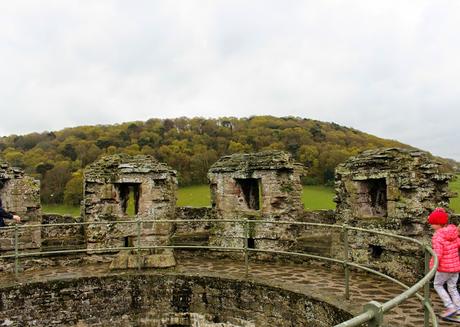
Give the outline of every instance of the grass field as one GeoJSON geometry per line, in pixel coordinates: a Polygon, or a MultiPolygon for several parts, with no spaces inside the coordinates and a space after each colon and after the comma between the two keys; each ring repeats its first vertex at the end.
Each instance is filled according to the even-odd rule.
{"type": "Polygon", "coordinates": [[[80,215],[80,207],[76,206],[61,205],[55,204],[42,204],[42,212],[48,214],[69,215],[75,217],[81,216],[80,215]]]}
{"type": "Polygon", "coordinates": [[[456,213],[460,213],[460,174],[458,174],[457,177],[457,179],[451,182],[450,185],[450,189],[455,192],[457,192],[457,197],[450,200],[450,208],[456,213]]]}
{"type": "MultiPolygon", "coordinates": [[[[326,209],[334,209],[336,204],[332,201],[334,194],[332,188],[321,186],[304,186],[302,197],[302,199],[305,208],[309,210],[326,209]]],[[[205,185],[200,185],[198,186],[193,186],[180,188],[178,192],[178,197],[177,206],[188,206],[197,207],[210,206],[210,195],[209,186],[205,185]]]]}
{"type": "Polygon", "coordinates": [[[330,187],[309,185],[303,187],[302,199],[304,206],[306,210],[334,209],[335,209],[335,204],[333,201],[334,193],[334,189],[330,187]]]}
{"type": "Polygon", "coordinates": [[[192,186],[180,188],[179,187],[177,195],[178,197],[177,202],[177,206],[205,207],[211,205],[210,196],[210,190],[208,185],[195,185],[197,186],[192,186]]]}
{"type": "MultiPolygon", "coordinates": [[[[309,210],[326,209],[334,209],[336,204],[332,201],[334,194],[332,188],[321,186],[304,186],[302,197],[302,201],[304,202],[304,207],[309,210]]],[[[186,206],[199,207],[210,206],[210,191],[208,185],[201,185],[197,186],[193,186],[180,188],[178,192],[178,197],[177,206],[186,206]]]]}
{"type": "MultiPolygon", "coordinates": [[[[334,192],[333,188],[322,186],[304,186],[303,190],[302,199],[306,210],[333,209],[335,208],[335,203],[333,202],[334,192]]],[[[205,207],[210,205],[210,191],[208,185],[199,185],[197,186],[192,186],[179,188],[178,193],[177,206],[205,207]]],[[[61,205],[43,205],[43,212],[46,213],[67,214],[73,216],[79,216],[80,207],[76,207],[61,205]]],[[[450,206],[453,211],[460,214],[460,196],[458,196],[451,200],[450,206]]],[[[458,178],[450,184],[451,190],[458,193],[460,195],[460,174],[458,178]]]]}

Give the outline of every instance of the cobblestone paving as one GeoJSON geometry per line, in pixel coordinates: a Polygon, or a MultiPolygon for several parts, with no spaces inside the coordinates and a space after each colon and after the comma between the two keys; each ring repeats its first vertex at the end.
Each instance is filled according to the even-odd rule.
{"type": "MultiPolygon", "coordinates": [[[[345,285],[343,272],[339,270],[317,265],[305,267],[292,265],[271,265],[256,263],[251,263],[249,273],[251,278],[261,280],[265,279],[274,280],[287,283],[295,283],[310,286],[321,293],[341,299],[344,298],[344,293],[345,285]]],[[[350,301],[359,312],[363,305],[372,300],[382,303],[388,301],[405,290],[403,288],[379,277],[360,273],[352,272],[351,276],[350,293],[350,301]]],[[[414,297],[408,300],[402,305],[394,309],[387,315],[386,320],[388,326],[397,326],[422,327],[424,323],[424,317],[421,302],[414,297]]],[[[241,265],[235,265],[235,262],[227,261],[215,262],[217,261],[198,262],[188,261],[179,268],[194,273],[204,274],[210,271],[217,271],[238,277],[244,276],[244,267],[241,265]]],[[[447,324],[444,322],[440,322],[440,326],[448,326],[457,324],[447,324]]]]}
{"type": "MultiPolygon", "coordinates": [[[[338,299],[344,299],[344,276],[342,271],[327,266],[313,265],[305,266],[281,264],[257,263],[251,262],[249,268],[249,278],[260,281],[267,280],[284,284],[308,286],[316,292],[338,299]]],[[[342,301],[350,307],[355,307],[358,314],[364,304],[372,300],[382,303],[387,301],[404,291],[402,287],[376,276],[355,272],[351,272],[350,301],[342,301]]],[[[44,270],[34,270],[21,273],[17,279],[11,274],[0,274],[0,285],[5,286],[17,283],[63,279],[69,279],[82,277],[132,273],[132,271],[110,271],[107,264],[88,265],[48,268],[44,270]]],[[[180,259],[174,271],[186,274],[215,275],[232,278],[244,278],[245,274],[244,264],[236,261],[198,258],[200,259],[180,259]]],[[[408,300],[402,305],[394,309],[387,314],[385,320],[388,326],[422,327],[424,323],[423,311],[421,302],[414,297],[408,300]]],[[[437,313],[442,309],[435,293],[430,294],[435,307],[437,313]]],[[[458,324],[439,321],[439,326],[443,327],[460,325],[458,324]]],[[[143,270],[142,273],[149,273],[149,270],[143,270]]]]}

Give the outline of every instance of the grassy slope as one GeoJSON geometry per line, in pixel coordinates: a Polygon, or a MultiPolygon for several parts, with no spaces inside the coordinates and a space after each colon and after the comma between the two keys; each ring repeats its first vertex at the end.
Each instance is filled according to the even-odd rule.
{"type": "MultiPolygon", "coordinates": [[[[304,186],[302,197],[303,202],[306,210],[331,209],[335,209],[335,204],[332,200],[334,195],[334,192],[332,188],[321,186],[304,186]]],[[[178,190],[178,196],[177,205],[182,206],[201,207],[210,206],[210,193],[208,185],[200,185],[196,186],[184,187],[178,190]]],[[[47,213],[68,214],[75,216],[79,216],[79,207],[75,207],[60,205],[43,205],[43,212],[47,213]]],[[[460,214],[460,196],[458,196],[451,200],[450,206],[453,211],[460,214]]],[[[452,182],[450,186],[452,190],[460,195],[460,174],[458,179],[452,182]]]]}

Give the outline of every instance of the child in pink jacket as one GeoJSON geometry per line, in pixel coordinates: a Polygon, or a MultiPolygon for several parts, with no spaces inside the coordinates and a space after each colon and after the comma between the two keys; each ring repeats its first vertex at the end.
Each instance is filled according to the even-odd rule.
{"type": "Polygon", "coordinates": [[[441,299],[446,309],[441,313],[441,317],[448,317],[455,314],[460,308],[460,296],[457,287],[457,282],[459,277],[460,267],[460,259],[459,254],[460,242],[459,233],[457,227],[452,224],[448,224],[448,215],[443,208],[437,208],[428,216],[428,222],[435,231],[432,240],[432,247],[439,260],[439,265],[434,280],[434,288],[441,299]],[[447,292],[444,286],[447,285],[447,292]]]}

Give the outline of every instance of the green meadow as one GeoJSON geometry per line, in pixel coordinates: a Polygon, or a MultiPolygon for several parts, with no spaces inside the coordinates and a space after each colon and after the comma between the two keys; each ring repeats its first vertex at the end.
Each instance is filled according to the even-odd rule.
{"type": "Polygon", "coordinates": [[[80,215],[80,207],[78,206],[72,206],[61,204],[42,204],[42,212],[48,214],[69,215],[75,217],[81,216],[80,215]]]}
{"type": "Polygon", "coordinates": [[[457,174],[457,178],[453,181],[450,183],[450,187],[451,191],[458,193],[456,194],[458,195],[454,198],[450,200],[450,208],[456,213],[460,213],[460,174],[457,174]]]}
{"type": "Polygon", "coordinates": [[[334,194],[334,190],[332,187],[328,187],[316,185],[309,185],[303,187],[302,199],[304,206],[306,210],[334,209],[335,209],[335,204],[333,201],[334,194]]]}
{"type": "Polygon", "coordinates": [[[211,205],[210,194],[210,190],[208,185],[194,185],[196,186],[191,186],[179,188],[177,194],[177,206],[205,207],[211,205]]]}
{"type": "MultiPolygon", "coordinates": [[[[333,202],[334,190],[330,187],[309,185],[303,187],[302,200],[304,204],[304,208],[307,210],[334,209],[336,204],[333,202]]],[[[177,195],[177,206],[205,207],[210,205],[210,191],[208,185],[198,185],[179,188],[177,195]]],[[[46,213],[65,214],[73,216],[79,216],[80,207],[76,207],[61,205],[43,205],[43,212],[46,213]]],[[[450,206],[453,211],[460,214],[460,175],[457,176],[459,177],[450,184],[450,189],[454,192],[458,192],[457,197],[451,200],[450,206]]]]}
{"type": "MultiPolygon", "coordinates": [[[[303,186],[302,201],[306,210],[335,209],[335,203],[333,202],[334,192],[334,188],[316,185],[303,186]]],[[[197,186],[193,186],[180,188],[178,191],[178,195],[177,206],[186,206],[199,207],[210,206],[210,193],[208,185],[201,185],[197,186]]],[[[450,188],[451,190],[458,193],[456,198],[451,199],[450,207],[455,213],[460,213],[460,174],[457,179],[450,183],[450,188]]]]}
{"type": "MultiPolygon", "coordinates": [[[[334,195],[332,188],[321,186],[304,186],[303,191],[302,198],[305,208],[309,210],[326,209],[335,209],[335,204],[332,200],[334,195]]],[[[197,186],[193,186],[181,188],[178,191],[178,195],[177,206],[186,206],[199,207],[210,206],[210,191],[208,185],[201,185],[197,186]]]]}

